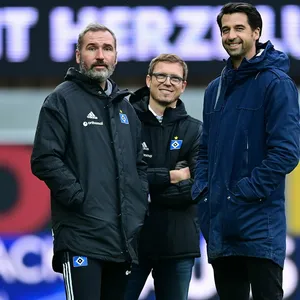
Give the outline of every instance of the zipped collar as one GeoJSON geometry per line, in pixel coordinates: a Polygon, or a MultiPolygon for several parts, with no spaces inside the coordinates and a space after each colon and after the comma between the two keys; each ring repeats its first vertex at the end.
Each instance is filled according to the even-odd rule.
{"type": "Polygon", "coordinates": [[[71,81],[75,83],[90,94],[96,95],[101,98],[109,98],[109,101],[113,102],[117,102],[121,101],[127,96],[131,95],[132,93],[126,89],[122,90],[119,89],[117,85],[112,79],[108,79],[107,82],[108,87],[111,91],[110,95],[107,95],[105,91],[100,86],[98,81],[90,78],[83,74],[73,67],[72,67],[68,69],[68,70],[65,77],[65,81],[71,81]]]}
{"type": "MultiPolygon", "coordinates": [[[[146,86],[140,89],[139,89],[130,96],[129,101],[135,109],[140,119],[144,122],[149,122],[155,124],[159,123],[153,114],[148,108],[149,102],[150,93],[149,88],[146,86]]],[[[163,119],[163,124],[173,123],[177,121],[188,117],[184,104],[179,98],[175,108],[171,108],[167,107],[164,112],[163,119]]]]}

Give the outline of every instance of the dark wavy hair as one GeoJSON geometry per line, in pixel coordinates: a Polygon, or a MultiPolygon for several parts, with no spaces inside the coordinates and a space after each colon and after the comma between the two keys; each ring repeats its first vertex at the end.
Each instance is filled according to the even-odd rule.
{"type": "MultiPolygon", "coordinates": [[[[221,31],[222,29],[222,18],[225,14],[242,13],[246,14],[248,19],[248,23],[253,31],[258,28],[260,28],[259,37],[261,36],[262,30],[262,19],[260,14],[257,10],[252,4],[242,2],[238,2],[234,3],[232,2],[226,4],[222,7],[220,12],[217,17],[217,22],[220,29],[221,31]]],[[[258,39],[257,42],[258,44],[258,39]]]]}

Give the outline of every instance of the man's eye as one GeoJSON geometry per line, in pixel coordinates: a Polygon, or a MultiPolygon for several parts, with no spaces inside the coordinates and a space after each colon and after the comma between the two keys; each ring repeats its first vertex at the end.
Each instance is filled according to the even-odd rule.
{"type": "Polygon", "coordinates": [[[171,80],[178,82],[182,79],[181,78],[174,76],[176,77],[172,76],[174,77],[171,77],[171,80]]]}
{"type": "Polygon", "coordinates": [[[159,79],[165,79],[166,77],[166,76],[162,74],[158,74],[157,77],[159,79]]]}

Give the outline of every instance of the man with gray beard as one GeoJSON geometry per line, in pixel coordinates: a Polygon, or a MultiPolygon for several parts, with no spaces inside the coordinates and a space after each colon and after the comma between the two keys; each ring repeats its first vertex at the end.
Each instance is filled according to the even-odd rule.
{"type": "Polygon", "coordinates": [[[52,227],[54,239],[53,271],[63,273],[67,300],[119,300],[123,299],[128,276],[132,263],[137,263],[137,238],[143,224],[148,204],[147,196],[148,192],[146,165],[144,161],[140,134],[141,126],[133,108],[125,98],[130,92],[120,90],[110,78],[117,63],[116,38],[111,30],[101,24],[90,24],[79,34],[76,52],[76,61],[79,65],[79,71],[73,68],[68,69],[65,79],[45,100],[40,112],[31,161],[32,173],[46,183],[51,192],[52,227]]]}

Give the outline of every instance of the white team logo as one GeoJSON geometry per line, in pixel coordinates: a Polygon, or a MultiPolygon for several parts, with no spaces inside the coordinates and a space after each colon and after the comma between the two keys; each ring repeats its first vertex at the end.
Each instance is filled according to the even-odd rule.
{"type": "MultiPolygon", "coordinates": [[[[85,121],[81,124],[85,127],[89,126],[90,125],[101,125],[99,126],[103,125],[103,122],[91,121],[85,121]]],[[[98,118],[91,110],[90,112],[87,116],[86,118],[89,119],[97,120],[98,118]]]]}
{"type": "Polygon", "coordinates": [[[84,121],[83,124],[84,127],[86,127],[90,125],[97,125],[100,126],[98,125],[102,126],[103,125],[103,121],[101,122],[91,121],[87,121],[89,122],[84,121]]]}
{"type": "Polygon", "coordinates": [[[144,142],[143,141],[142,146],[144,151],[149,151],[149,149],[146,143],[144,142]]]}
{"type": "MultiPolygon", "coordinates": [[[[149,147],[147,146],[146,142],[143,142],[142,145],[143,151],[149,151],[149,147]]],[[[144,158],[145,157],[152,158],[152,154],[149,154],[143,153],[144,158]]]]}
{"type": "Polygon", "coordinates": [[[98,117],[91,111],[87,116],[88,119],[98,119],[98,117]]]}

